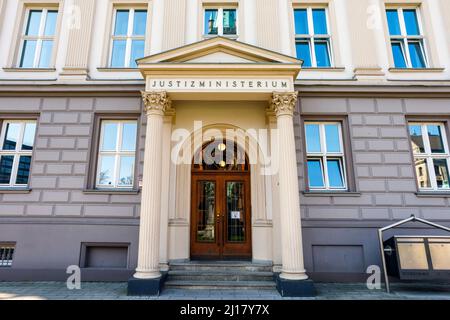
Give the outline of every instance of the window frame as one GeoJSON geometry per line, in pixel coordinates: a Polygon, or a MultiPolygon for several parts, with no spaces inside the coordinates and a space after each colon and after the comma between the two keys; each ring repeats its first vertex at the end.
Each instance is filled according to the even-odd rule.
{"type": "Polygon", "coordinates": [[[446,122],[434,121],[427,121],[409,120],[407,124],[408,126],[408,133],[412,156],[414,173],[416,177],[416,184],[419,192],[450,192],[450,186],[447,188],[438,188],[437,183],[433,159],[442,159],[446,160],[449,181],[450,179],[450,149],[447,136],[448,134],[446,122]],[[442,142],[445,153],[432,153],[429,138],[427,127],[429,125],[435,125],[439,126],[442,138],[442,142]],[[412,140],[410,132],[410,126],[417,125],[421,127],[422,139],[425,151],[424,153],[415,153],[412,147],[412,140]],[[416,159],[424,159],[426,162],[426,167],[430,183],[430,188],[420,186],[416,169],[415,164],[416,159]]]}
{"type": "Polygon", "coordinates": [[[350,190],[348,173],[349,171],[346,154],[347,150],[344,141],[344,125],[343,121],[331,119],[329,120],[315,120],[305,119],[303,122],[303,126],[305,153],[305,158],[306,186],[307,190],[314,192],[347,192],[350,190]],[[332,159],[339,159],[342,172],[343,187],[330,187],[329,183],[328,168],[327,160],[332,159]],[[327,152],[326,147],[326,138],[325,125],[329,124],[337,124],[339,131],[339,144],[341,152],[327,152]],[[322,180],[324,183],[324,187],[312,187],[309,182],[308,167],[308,160],[320,160],[322,167],[322,180]],[[307,144],[308,145],[306,130],[306,124],[315,124],[319,125],[319,129],[321,152],[308,152],[307,144]]]}
{"type": "Polygon", "coordinates": [[[24,18],[20,27],[19,44],[18,52],[15,64],[18,69],[50,69],[54,67],[55,59],[57,50],[59,29],[59,23],[61,12],[60,14],[59,6],[44,6],[40,7],[34,6],[26,6],[25,9],[24,18]],[[22,57],[25,44],[25,41],[36,41],[36,47],[34,53],[33,67],[22,67],[22,57]],[[37,35],[26,35],[26,31],[28,26],[31,11],[42,11],[41,18],[37,35]],[[41,67],[39,65],[42,52],[42,45],[43,41],[52,41],[53,43],[49,66],[41,67]],[[56,11],[55,31],[52,36],[45,36],[45,26],[48,16],[48,11],[56,11]]]}
{"type": "Polygon", "coordinates": [[[389,41],[389,45],[393,66],[394,68],[401,69],[419,69],[430,68],[429,56],[426,47],[426,39],[424,33],[424,29],[420,7],[416,6],[412,7],[406,6],[387,6],[384,11],[389,41]],[[404,15],[403,10],[414,10],[416,14],[419,33],[419,35],[407,35],[404,15]],[[424,67],[412,67],[411,55],[409,47],[409,44],[415,42],[419,43],[424,62],[424,67]],[[398,19],[399,19],[400,35],[391,35],[389,29],[389,22],[387,16],[387,10],[393,10],[397,11],[398,19]],[[393,42],[400,43],[400,45],[405,63],[406,66],[404,68],[396,66],[392,45],[393,42]]]}
{"type": "Polygon", "coordinates": [[[38,123],[37,119],[29,118],[22,119],[12,118],[6,118],[4,119],[0,119],[0,158],[4,156],[14,156],[11,172],[10,180],[9,184],[0,184],[0,190],[5,189],[27,188],[30,184],[32,171],[32,162],[30,163],[30,167],[28,179],[28,184],[18,184],[16,183],[20,159],[21,156],[27,156],[31,157],[31,161],[33,160],[33,156],[37,137],[38,127],[38,123]],[[9,123],[17,123],[18,121],[21,125],[17,142],[16,149],[12,150],[2,150],[4,142],[6,131],[6,125],[9,123]],[[21,150],[21,148],[23,141],[26,123],[35,123],[35,128],[33,144],[33,150],[21,150]]]}
{"type": "Polygon", "coordinates": [[[239,10],[237,5],[204,5],[202,8],[202,22],[201,24],[202,28],[201,33],[203,38],[206,39],[219,36],[237,40],[239,37],[239,10]],[[236,15],[236,34],[223,34],[223,10],[235,10],[236,12],[235,17],[236,15]],[[205,25],[206,11],[209,10],[218,10],[217,18],[218,22],[217,26],[218,30],[217,34],[211,35],[205,34],[205,25]]]}
{"type": "MultiPolygon", "coordinates": [[[[335,62],[333,49],[331,27],[329,12],[329,5],[308,5],[306,6],[294,6],[292,12],[294,39],[294,48],[296,52],[297,43],[304,42],[309,44],[310,57],[311,61],[311,66],[304,66],[303,68],[311,69],[324,68],[332,68],[335,66],[335,62]],[[330,66],[317,66],[317,60],[315,48],[315,40],[326,42],[328,45],[328,53],[330,62],[330,66]],[[329,33],[321,35],[321,34],[316,35],[314,32],[313,9],[324,9],[325,13],[327,32],[329,33]],[[297,34],[296,31],[295,10],[307,10],[307,22],[309,34],[297,34]]],[[[296,57],[300,59],[300,57],[296,57]]]]}
{"type": "Polygon", "coordinates": [[[109,34],[109,48],[108,63],[107,61],[108,68],[117,69],[137,69],[137,67],[131,66],[131,61],[132,41],[144,41],[144,56],[146,55],[147,39],[149,20],[149,8],[137,5],[135,6],[114,6],[113,9],[111,28],[109,34]],[[117,40],[126,40],[126,45],[124,61],[124,65],[120,67],[113,67],[112,64],[114,41],[117,40]],[[114,35],[116,23],[117,12],[122,10],[129,10],[128,14],[128,18],[127,35],[114,35]],[[133,35],[134,17],[135,11],[146,11],[146,18],[145,35],[133,35]]]}
{"type": "MultiPolygon", "coordinates": [[[[111,192],[119,191],[130,192],[138,191],[138,176],[139,154],[140,121],[140,117],[137,115],[105,115],[103,116],[98,116],[96,120],[95,129],[95,140],[93,144],[91,160],[91,169],[92,167],[90,178],[88,182],[87,190],[93,190],[111,192]],[[101,168],[101,145],[103,138],[102,124],[106,122],[136,123],[136,144],[134,153],[129,151],[121,152],[115,155],[114,184],[113,186],[103,185],[99,185],[98,182],[99,168],[101,168]],[[120,170],[120,166],[117,161],[117,157],[129,155],[128,153],[133,154],[135,159],[134,161],[133,178],[133,185],[119,186],[117,183],[117,174],[120,170]]],[[[107,151],[103,153],[115,153],[116,151],[107,151]]],[[[117,137],[116,139],[121,139],[121,137],[117,137]]],[[[116,144],[116,150],[117,150],[118,144],[116,144]]]]}

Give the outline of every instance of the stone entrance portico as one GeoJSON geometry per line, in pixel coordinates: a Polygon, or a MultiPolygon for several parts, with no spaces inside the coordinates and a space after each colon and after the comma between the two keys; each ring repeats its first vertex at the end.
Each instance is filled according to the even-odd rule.
{"type": "Polygon", "coordinates": [[[173,163],[171,134],[175,128],[182,128],[195,135],[194,129],[184,126],[190,119],[204,121],[207,126],[218,129],[227,125],[247,129],[253,128],[252,117],[267,120],[256,129],[278,129],[278,141],[270,141],[273,150],[278,150],[270,156],[277,159],[278,170],[269,176],[264,176],[261,171],[255,170],[251,177],[252,209],[253,251],[253,260],[270,260],[274,265],[274,272],[280,272],[277,285],[282,295],[310,295],[313,288],[304,269],[296,153],[293,119],[297,103],[297,94],[294,90],[294,82],[301,68],[301,61],[290,57],[228,39],[218,37],[138,60],[138,65],[146,80],[146,91],[142,93],[144,108],[147,117],[140,224],[138,265],[134,276],[129,283],[129,294],[157,294],[163,281],[162,271],[166,270],[170,260],[189,259],[189,253],[184,242],[175,239],[189,240],[189,215],[178,215],[178,211],[189,210],[179,205],[184,193],[190,195],[190,179],[179,180],[184,176],[182,166],[173,163]],[[232,109],[242,110],[241,114],[226,112],[232,109]],[[193,111],[198,104],[204,108],[197,113],[193,111]],[[246,111],[252,103],[256,105],[254,110],[246,111]],[[257,243],[268,243],[270,246],[258,246],[257,243]],[[186,109],[193,110],[186,115],[186,109]]]}

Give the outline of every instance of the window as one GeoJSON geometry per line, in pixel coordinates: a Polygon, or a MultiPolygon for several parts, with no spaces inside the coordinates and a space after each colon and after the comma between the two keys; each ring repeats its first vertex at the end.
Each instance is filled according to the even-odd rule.
{"type": "Polygon", "coordinates": [[[110,63],[110,67],[117,68],[136,68],[137,65],[135,60],[144,57],[145,41],[145,37],[147,25],[147,10],[143,9],[116,9],[114,15],[114,21],[113,25],[110,63]]]}
{"type": "Polygon", "coordinates": [[[36,122],[31,120],[27,121],[11,120],[3,121],[3,124],[0,137],[0,187],[22,187],[28,185],[30,172],[32,153],[34,143],[36,127],[36,122]]]}
{"type": "Polygon", "coordinates": [[[400,8],[396,9],[387,9],[386,12],[391,45],[395,68],[427,68],[427,63],[424,45],[424,39],[418,17],[419,11],[416,9],[405,9],[400,8]]]}
{"type": "Polygon", "coordinates": [[[109,120],[105,120],[101,122],[99,151],[96,184],[97,188],[132,188],[134,184],[135,160],[137,133],[137,121],[123,120],[124,121],[109,120]]]}
{"type": "Polygon", "coordinates": [[[449,179],[449,160],[450,158],[444,124],[442,123],[409,123],[409,130],[414,158],[414,162],[419,189],[423,191],[432,190],[430,191],[450,190],[449,179]]]}
{"type": "Polygon", "coordinates": [[[26,13],[26,18],[22,34],[19,64],[19,67],[24,68],[51,68],[52,58],[55,40],[56,26],[58,11],[55,9],[29,9],[26,13]]]}
{"type": "Polygon", "coordinates": [[[15,246],[14,244],[8,244],[0,243],[0,268],[3,267],[11,267],[12,265],[15,246]]]}
{"type": "Polygon", "coordinates": [[[304,62],[303,67],[331,67],[332,63],[331,44],[331,38],[328,25],[327,9],[323,8],[309,8],[294,9],[295,33],[295,41],[297,58],[302,59],[304,62]]]}
{"type": "Polygon", "coordinates": [[[229,37],[237,36],[237,8],[206,8],[204,11],[204,36],[214,36],[218,35],[225,36],[231,36],[229,37]]]}
{"type": "Polygon", "coordinates": [[[307,171],[309,184],[309,188],[313,190],[347,190],[344,153],[342,135],[342,127],[340,122],[305,122],[306,149],[307,151],[307,171]]]}

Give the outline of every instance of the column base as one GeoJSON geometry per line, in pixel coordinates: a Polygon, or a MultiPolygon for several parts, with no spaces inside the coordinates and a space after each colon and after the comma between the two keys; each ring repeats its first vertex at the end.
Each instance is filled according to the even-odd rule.
{"type": "Polygon", "coordinates": [[[160,293],[167,276],[167,273],[163,273],[159,278],[147,279],[140,279],[132,277],[128,281],[127,295],[132,296],[158,296],[160,293]]]}
{"type": "Polygon", "coordinates": [[[282,297],[312,297],[316,296],[316,291],[312,280],[308,279],[304,280],[289,280],[281,278],[279,274],[276,277],[276,286],[278,291],[282,297]]]}

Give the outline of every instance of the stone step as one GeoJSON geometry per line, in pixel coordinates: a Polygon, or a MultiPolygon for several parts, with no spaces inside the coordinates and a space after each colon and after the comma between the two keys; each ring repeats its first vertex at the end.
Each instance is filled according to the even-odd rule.
{"type": "Polygon", "coordinates": [[[273,272],[249,271],[225,270],[206,271],[189,270],[170,270],[168,273],[168,280],[171,281],[273,281],[273,272]]]}
{"type": "Polygon", "coordinates": [[[201,271],[213,271],[217,272],[229,270],[235,272],[272,272],[272,265],[268,264],[262,264],[246,262],[183,262],[179,263],[170,263],[170,270],[201,271]]]}
{"type": "Polygon", "coordinates": [[[276,288],[275,281],[177,281],[172,281],[170,280],[165,282],[165,289],[206,289],[215,290],[213,289],[222,290],[230,289],[237,290],[235,289],[246,290],[272,290],[276,288]]]}

